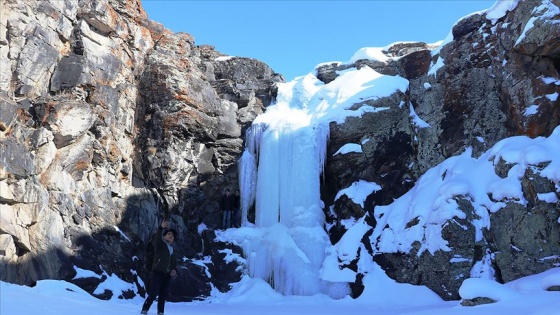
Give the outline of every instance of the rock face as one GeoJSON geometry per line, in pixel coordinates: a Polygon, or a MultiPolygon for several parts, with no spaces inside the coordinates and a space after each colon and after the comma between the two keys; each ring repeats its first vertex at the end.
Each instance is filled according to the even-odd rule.
{"type": "MultiPolygon", "coordinates": [[[[186,258],[181,264],[180,281],[174,281],[171,300],[184,301],[206,298],[213,287],[225,292],[242,275],[238,264],[225,259],[224,248],[240,256],[240,247],[215,241],[215,230],[219,225],[219,198],[225,188],[237,188],[237,162],[243,149],[245,128],[276,98],[276,83],[285,79],[259,60],[226,56],[207,46],[198,46],[188,33],[175,33],[148,19],[138,0],[46,0],[0,1],[0,255],[0,280],[25,284],[48,278],[70,280],[100,298],[110,298],[114,292],[94,292],[98,284],[113,274],[136,285],[118,296],[125,298],[144,293],[143,247],[163,215],[169,217],[179,233],[178,250],[186,258]],[[97,276],[74,278],[80,269],[93,270],[97,276]]],[[[505,137],[516,135],[548,136],[560,122],[559,99],[546,96],[560,93],[560,14],[536,1],[522,1],[498,19],[478,13],[459,21],[452,30],[452,38],[439,48],[422,43],[397,43],[387,48],[388,63],[361,59],[350,65],[331,64],[320,67],[315,75],[325,83],[335,80],[339,69],[369,67],[383,74],[401,76],[409,80],[409,89],[369,103],[391,109],[332,125],[322,195],[326,208],[335,210],[328,217],[329,223],[371,214],[375,205],[386,205],[407,192],[424,172],[447,158],[463,152],[471,146],[476,157],[505,137]],[[348,199],[333,200],[338,191],[361,179],[378,183],[383,189],[369,196],[363,208],[348,199]],[[363,153],[332,155],[346,143],[361,143],[363,153]],[[429,128],[417,123],[419,116],[429,128]]],[[[523,191],[528,202],[525,207],[513,202],[491,216],[492,229],[485,232],[481,241],[475,241],[474,210],[467,196],[455,197],[467,217],[448,225],[442,232],[452,251],[376,254],[375,259],[395,281],[426,285],[445,299],[458,299],[458,288],[474,264],[489,258],[499,281],[508,281],[557,266],[559,258],[547,259],[560,251],[558,218],[560,206],[540,201],[538,193],[558,192],[559,185],[539,176],[544,164],[523,175],[523,191]],[[457,264],[449,261],[456,256],[466,258],[457,264]]],[[[329,232],[333,243],[346,231],[336,224],[329,232]]],[[[513,166],[503,162],[497,168],[504,175],[513,166]]],[[[372,252],[376,240],[363,239],[366,248],[372,252]]],[[[359,276],[352,288],[359,295],[359,276]]],[[[376,223],[371,215],[368,222],[373,228],[376,223]]],[[[548,7],[560,5],[553,0],[548,7]]]]}
{"type": "MultiPolygon", "coordinates": [[[[404,76],[410,83],[407,93],[378,100],[370,105],[392,109],[381,114],[367,114],[359,119],[348,119],[344,124],[332,126],[324,189],[326,206],[334,204],[337,217],[331,217],[332,222],[371,213],[375,205],[387,205],[407,191],[426,170],[471,146],[475,158],[505,137],[518,135],[549,136],[560,121],[559,91],[560,63],[560,13],[557,0],[549,9],[539,1],[523,1],[501,18],[493,19],[485,14],[474,14],[458,22],[452,29],[452,39],[435,51],[423,43],[394,44],[384,53],[389,57],[401,57],[385,63],[360,60],[353,64],[341,66],[334,64],[319,67],[317,77],[328,83],[336,78],[336,71],[351,67],[368,66],[383,74],[404,76]],[[377,183],[384,188],[368,196],[364,209],[347,198],[334,201],[335,193],[360,179],[377,183]],[[340,147],[349,142],[362,144],[363,153],[332,156],[340,147]],[[417,124],[417,116],[430,126],[424,129],[417,124]],[[531,108],[539,109],[532,115],[531,108]]],[[[458,299],[458,289],[463,279],[469,276],[473,265],[490,258],[498,280],[509,281],[554,267],[559,262],[554,253],[560,250],[557,240],[560,229],[557,221],[560,205],[537,199],[537,193],[555,193],[559,196],[558,184],[537,175],[547,165],[542,165],[522,178],[524,197],[530,201],[525,207],[513,202],[491,216],[491,230],[485,232],[483,240],[475,242],[474,213],[468,196],[456,196],[457,201],[468,219],[451,222],[442,232],[452,251],[378,254],[375,258],[389,276],[400,282],[425,285],[445,299],[458,299]],[[467,258],[458,263],[450,263],[453,257],[467,258]]],[[[496,172],[505,175],[512,166],[501,163],[496,172]]],[[[344,232],[337,228],[331,232],[333,242],[344,232]]],[[[371,215],[369,224],[376,226],[371,215]]],[[[371,240],[370,249],[377,241],[371,240]]]]}
{"type": "MultiPolygon", "coordinates": [[[[242,131],[275,97],[275,83],[285,80],[268,66],[257,60],[224,56],[208,46],[197,47],[189,34],[174,34],[159,24],[149,21],[138,0],[66,1],[7,1],[0,2],[2,14],[0,29],[0,189],[0,238],[1,280],[26,284],[42,279],[51,278],[73,281],[92,292],[108,276],[115,274],[138,287],[122,294],[124,298],[143,292],[138,277],[130,271],[136,269],[143,279],[147,279],[142,266],[144,244],[163,216],[169,216],[180,235],[179,250],[189,260],[210,255],[215,262],[207,265],[217,273],[215,287],[223,290],[240,275],[234,266],[227,266],[218,250],[230,245],[212,242],[213,238],[197,232],[201,223],[213,230],[219,223],[218,201],[223,189],[237,187],[236,162],[243,146],[242,131]],[[98,277],[72,279],[77,274],[73,266],[97,272],[98,277]]],[[[211,287],[208,271],[187,260],[180,274],[184,281],[176,281],[174,285],[195,284],[174,291],[176,300],[188,300],[209,295],[211,287]]],[[[109,298],[113,292],[97,294],[101,298],[109,298]]]]}

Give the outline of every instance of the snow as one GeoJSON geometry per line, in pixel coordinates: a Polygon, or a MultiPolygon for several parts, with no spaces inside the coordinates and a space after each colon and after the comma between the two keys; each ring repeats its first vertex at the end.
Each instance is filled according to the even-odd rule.
{"type": "Polygon", "coordinates": [[[97,295],[102,294],[108,289],[114,293],[111,300],[117,300],[121,295],[121,294],[130,290],[138,294],[139,291],[135,284],[128,283],[120,279],[117,275],[113,274],[109,274],[106,272],[104,270],[102,275],[107,277],[103,282],[99,284],[95,291],[93,293],[97,295]]]}
{"type": "Polygon", "coordinates": [[[216,58],[215,57],[215,61],[227,61],[232,59],[236,57],[232,56],[220,56],[216,58]]]}
{"type": "MultiPolygon", "coordinates": [[[[439,69],[445,65],[445,63],[443,57],[439,56],[438,57],[436,63],[431,65],[428,72],[428,76],[432,74],[435,78],[436,76],[438,68],[439,69]]],[[[433,55],[434,55],[433,51],[432,54],[433,55]]],[[[451,36],[451,33],[450,34],[451,36]]]]}
{"type": "Polygon", "coordinates": [[[128,241],[129,242],[131,242],[130,238],[124,233],[122,232],[118,226],[113,226],[113,227],[121,236],[122,237],[128,241]]]}
{"type": "Polygon", "coordinates": [[[557,203],[559,200],[555,193],[554,192],[550,192],[548,193],[538,193],[537,196],[539,200],[549,203],[557,203]]]}
{"type": "Polygon", "coordinates": [[[362,148],[360,144],[352,143],[350,143],[343,145],[338,151],[333,154],[333,156],[335,156],[339,154],[358,153],[363,153],[362,148]]]}
{"type": "MultiPolygon", "coordinates": [[[[408,314],[427,315],[493,315],[498,314],[521,315],[560,315],[560,291],[545,291],[548,287],[560,285],[560,268],[555,268],[542,273],[519,279],[502,285],[490,280],[475,278],[466,279],[460,289],[462,298],[487,297],[500,302],[475,306],[461,306],[458,301],[443,301],[432,292],[424,287],[398,283],[388,278],[377,265],[367,266],[371,270],[363,280],[366,288],[358,299],[344,298],[336,300],[321,294],[310,296],[285,296],[274,290],[263,280],[250,278],[246,276],[238,283],[233,284],[233,289],[225,294],[217,293],[209,300],[192,302],[166,303],[166,314],[214,315],[255,314],[283,315],[287,314],[302,315],[336,315],[348,313],[365,314],[402,315],[408,314]]],[[[46,314],[69,315],[78,313],[82,315],[108,315],[139,314],[143,300],[140,296],[130,300],[114,299],[107,301],[96,299],[80,288],[68,282],[52,280],[40,280],[35,287],[21,286],[0,281],[0,314],[46,314]]],[[[120,290],[118,284],[114,291],[120,290]]],[[[150,314],[155,314],[153,309],[150,314]]]]}
{"type": "Polygon", "coordinates": [[[390,58],[386,56],[383,52],[383,48],[373,47],[366,47],[358,50],[346,64],[350,64],[354,63],[359,60],[365,59],[382,62],[387,62],[390,58]]]}
{"type": "Polygon", "coordinates": [[[72,279],[86,278],[91,277],[100,279],[102,276],[97,274],[94,272],[89,270],[85,270],[74,266],[75,272],[76,270],[76,276],[72,279]]]}
{"type": "Polygon", "coordinates": [[[523,31],[516,41],[514,45],[514,46],[518,46],[518,45],[525,37],[527,32],[533,28],[534,27],[534,23],[537,18],[538,17],[531,17],[527,23],[526,23],[523,31]]]}
{"type": "Polygon", "coordinates": [[[362,180],[358,180],[360,181],[352,183],[350,187],[340,190],[335,197],[335,201],[339,199],[342,195],[346,195],[349,198],[355,203],[361,205],[362,208],[364,208],[364,203],[367,196],[376,191],[381,190],[381,186],[375,183],[362,180]]]}
{"type": "Polygon", "coordinates": [[[519,0],[498,0],[494,5],[494,6],[489,9],[485,11],[486,15],[487,20],[488,19],[494,24],[500,19],[505,16],[508,11],[512,11],[513,10],[517,7],[518,1],[519,0]]]}
{"type": "Polygon", "coordinates": [[[453,41],[453,35],[451,31],[450,31],[444,40],[442,40],[437,48],[431,52],[432,57],[433,56],[438,56],[435,65],[432,60],[427,76],[428,75],[429,76],[433,75],[435,78],[437,75],[437,70],[444,66],[445,64],[444,60],[440,54],[441,49],[446,45],[451,42],[453,41]]]}
{"type": "Polygon", "coordinates": [[[480,297],[480,293],[478,289],[479,286],[483,286],[489,289],[484,297],[486,297],[496,301],[512,300],[514,299],[523,298],[521,293],[496,282],[492,280],[476,278],[469,278],[464,280],[462,285],[459,291],[461,297],[468,299],[472,299],[480,297]]]}
{"type": "Polygon", "coordinates": [[[560,79],[559,79],[552,77],[542,77],[541,80],[546,84],[551,84],[560,85],[560,79]]]}
{"type": "Polygon", "coordinates": [[[558,100],[559,93],[557,92],[554,93],[545,95],[551,102],[556,102],[554,101],[558,100]]]}
{"type": "Polygon", "coordinates": [[[426,128],[430,127],[430,125],[419,117],[416,113],[412,104],[411,102],[409,105],[410,115],[413,125],[417,128],[426,128]]]}
{"type": "Polygon", "coordinates": [[[538,110],[539,106],[537,105],[530,105],[530,106],[526,108],[524,112],[524,116],[528,116],[533,115],[538,113],[538,110]]]}

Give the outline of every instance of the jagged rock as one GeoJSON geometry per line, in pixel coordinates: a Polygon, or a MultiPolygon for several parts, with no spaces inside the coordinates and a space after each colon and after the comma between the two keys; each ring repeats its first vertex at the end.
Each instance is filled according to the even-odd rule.
{"type": "Polygon", "coordinates": [[[474,14],[464,19],[460,20],[457,24],[453,26],[452,31],[453,40],[457,40],[463,37],[465,37],[481,28],[486,22],[483,16],[479,14],[474,14]]]}
{"type": "Polygon", "coordinates": [[[0,131],[5,132],[15,123],[18,116],[18,109],[21,107],[11,100],[5,92],[0,92],[0,131]]]}
{"type": "Polygon", "coordinates": [[[491,241],[494,247],[504,249],[496,252],[495,259],[502,281],[507,282],[526,276],[542,272],[554,267],[559,263],[555,253],[560,249],[560,228],[557,222],[560,213],[558,208],[548,204],[542,203],[528,209],[520,204],[509,204],[491,217],[491,224],[493,228],[487,232],[486,238],[491,241]]]}
{"type": "Polygon", "coordinates": [[[169,301],[175,301],[173,302],[184,301],[203,300],[211,295],[212,289],[211,285],[212,279],[208,278],[206,268],[194,263],[185,263],[180,266],[178,277],[171,282],[170,289],[169,301]]]}
{"type": "Polygon", "coordinates": [[[408,79],[415,79],[421,76],[426,74],[429,68],[431,60],[431,51],[426,49],[416,51],[404,56],[398,60],[399,65],[398,68],[402,71],[398,73],[408,79]]]}
{"type": "Polygon", "coordinates": [[[0,142],[0,158],[2,168],[9,173],[18,176],[25,177],[35,173],[34,163],[32,154],[24,144],[13,138],[9,138],[0,142]]]}
{"type": "Polygon", "coordinates": [[[338,77],[337,71],[342,71],[354,67],[358,69],[367,66],[382,74],[389,75],[399,75],[408,79],[413,79],[426,74],[430,65],[431,59],[430,51],[436,47],[422,42],[397,42],[388,46],[383,52],[389,59],[385,61],[362,59],[358,60],[353,63],[346,64],[336,63],[326,63],[319,66],[316,70],[316,77],[327,85],[338,77]]]}
{"type": "Polygon", "coordinates": [[[462,299],[460,303],[463,306],[473,306],[495,303],[498,302],[490,298],[482,297],[477,297],[479,298],[469,299],[462,299]]]}
{"type": "Polygon", "coordinates": [[[212,280],[212,284],[221,292],[228,292],[231,288],[231,284],[240,281],[242,273],[241,264],[242,259],[240,259],[242,252],[240,247],[222,242],[214,242],[215,236],[214,232],[206,232],[205,235],[206,244],[208,247],[205,254],[211,256],[212,263],[208,267],[209,272],[214,275],[220,275],[220,277],[212,280]]]}
{"type": "MultiPolygon", "coordinates": [[[[427,251],[419,252],[420,244],[414,244],[414,249],[411,253],[382,254],[376,255],[375,259],[382,267],[390,277],[400,282],[426,286],[446,300],[456,300],[460,298],[458,291],[463,280],[470,277],[470,271],[475,262],[483,260],[484,244],[475,242],[475,228],[470,222],[476,218],[473,207],[468,199],[458,198],[459,207],[467,214],[466,219],[454,218],[442,231],[443,238],[447,240],[450,251],[437,251],[432,253],[427,251]]],[[[409,222],[411,227],[419,222],[409,222]]]]}
{"type": "MultiPolygon", "coordinates": [[[[331,132],[327,155],[327,164],[325,168],[326,178],[325,187],[329,188],[327,200],[332,200],[338,191],[349,186],[358,179],[375,182],[384,187],[391,192],[379,197],[366,200],[365,210],[372,210],[374,200],[377,205],[389,204],[395,198],[401,195],[410,188],[405,179],[411,177],[410,171],[406,171],[407,166],[413,161],[414,157],[413,129],[408,116],[409,110],[408,106],[403,106],[405,96],[400,93],[395,93],[390,97],[368,102],[369,106],[389,108],[376,113],[368,113],[359,118],[348,118],[344,124],[331,124],[331,132]],[[356,143],[361,145],[362,153],[341,154],[333,155],[346,143],[356,143]]],[[[350,215],[360,217],[359,213],[344,215],[341,217],[347,219],[350,215]]],[[[339,203],[337,208],[344,208],[339,203]]]]}
{"type": "Polygon", "coordinates": [[[54,139],[54,143],[58,149],[65,147],[91,128],[96,117],[93,114],[90,105],[84,102],[66,101],[54,104],[50,102],[42,106],[36,106],[36,112],[44,124],[48,126],[53,133],[54,139]]]}

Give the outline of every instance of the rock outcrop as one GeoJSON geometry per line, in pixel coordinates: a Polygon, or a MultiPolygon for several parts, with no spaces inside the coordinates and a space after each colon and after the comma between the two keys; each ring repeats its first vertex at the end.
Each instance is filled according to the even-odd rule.
{"type": "MultiPolygon", "coordinates": [[[[452,30],[452,37],[436,50],[423,43],[398,43],[386,48],[387,62],[361,60],[345,65],[332,64],[319,67],[317,77],[328,83],[335,79],[337,70],[368,66],[383,74],[404,76],[410,83],[407,93],[378,100],[369,105],[391,108],[390,110],[347,120],[344,124],[332,126],[324,189],[327,206],[333,204],[337,216],[331,217],[333,241],[344,232],[335,222],[371,213],[375,205],[386,205],[409,190],[422,174],[445,159],[471,149],[475,158],[504,138],[518,135],[549,136],[560,123],[560,109],[558,97],[560,73],[560,13],[557,2],[521,1],[503,16],[496,19],[483,13],[470,15],[457,23],[452,30]],[[334,201],[335,193],[360,179],[380,184],[383,189],[369,196],[363,208],[344,197],[334,201]],[[332,155],[348,142],[362,144],[362,153],[332,155]],[[418,118],[422,120],[423,126],[418,126],[418,118]]],[[[559,203],[549,203],[536,198],[539,193],[559,193],[558,184],[537,175],[546,165],[539,165],[534,172],[527,172],[522,178],[524,197],[530,201],[525,207],[512,201],[503,209],[491,215],[491,230],[486,231],[482,241],[476,241],[472,220],[477,219],[468,196],[455,196],[467,219],[451,222],[442,232],[452,251],[396,253],[377,254],[375,258],[389,276],[400,282],[426,285],[445,299],[458,299],[458,288],[475,264],[490,258],[498,281],[509,281],[557,266],[558,258],[553,253],[560,250],[557,240],[560,229],[557,220],[560,210],[559,203]],[[462,257],[461,262],[451,263],[453,257],[462,257]]],[[[512,166],[501,163],[495,172],[504,176],[512,166]]],[[[372,214],[369,218],[372,227],[376,224],[372,214]]],[[[377,241],[371,240],[370,249],[377,241]]]]}

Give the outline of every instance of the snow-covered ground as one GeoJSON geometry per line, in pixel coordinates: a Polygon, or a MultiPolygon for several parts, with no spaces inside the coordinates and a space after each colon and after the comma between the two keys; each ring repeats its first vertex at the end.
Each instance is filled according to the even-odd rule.
{"type": "MultiPolygon", "coordinates": [[[[186,303],[166,303],[166,315],[177,315],[181,314],[198,315],[254,314],[281,315],[287,314],[296,315],[384,314],[399,315],[409,314],[442,315],[494,315],[498,314],[519,315],[560,315],[560,292],[550,292],[543,290],[543,286],[560,283],[560,267],[541,274],[520,279],[502,286],[490,280],[470,279],[462,285],[461,294],[466,297],[487,296],[500,301],[496,303],[469,307],[460,305],[458,301],[445,302],[431,294],[425,288],[402,284],[398,284],[387,278],[381,277],[371,284],[359,299],[353,300],[349,298],[334,300],[320,294],[311,297],[293,296],[284,296],[274,291],[263,280],[244,278],[229,294],[220,294],[206,301],[186,303]]],[[[45,280],[38,282],[34,288],[0,282],[0,315],[46,315],[50,314],[63,315],[110,315],[139,314],[143,301],[140,297],[130,300],[121,300],[115,299],[108,301],[98,300],[74,285],[63,281],[45,280]]],[[[156,314],[154,306],[149,314],[156,314]]]]}

